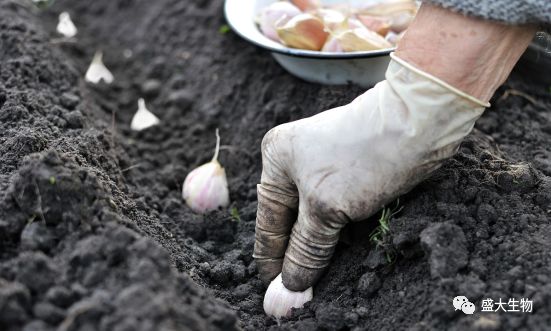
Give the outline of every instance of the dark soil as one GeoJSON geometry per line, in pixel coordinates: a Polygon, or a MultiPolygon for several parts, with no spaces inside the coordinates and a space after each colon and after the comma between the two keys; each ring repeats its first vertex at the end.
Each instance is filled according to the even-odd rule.
{"type": "Polygon", "coordinates": [[[348,102],[363,91],[356,86],[328,87],[305,83],[288,75],[265,52],[247,44],[231,32],[223,33],[222,1],[134,0],[59,1],[42,13],[23,0],[1,0],[0,5],[0,330],[229,330],[233,329],[412,330],[545,330],[551,325],[551,97],[547,87],[513,77],[498,93],[492,105],[463,144],[459,153],[429,179],[398,201],[403,209],[390,220],[390,230],[377,245],[368,239],[378,217],[346,231],[330,269],[315,288],[315,299],[288,319],[278,322],[265,316],[261,307],[265,288],[258,279],[252,255],[256,206],[256,185],[260,176],[260,140],[269,128],[348,102]],[[219,128],[224,147],[219,158],[228,173],[232,207],[203,216],[193,214],[181,200],[181,183],[190,170],[212,158],[215,128],[219,128]],[[533,313],[476,312],[469,316],[453,309],[452,298],[464,294],[480,309],[482,298],[527,298],[533,300],[533,313]],[[82,78],[96,48],[104,50],[104,60],[115,76],[115,84],[90,86],[82,78]],[[142,95],[163,124],[140,133],[130,132],[129,122],[142,95]],[[58,13],[67,9],[80,30],[75,42],[60,41],[54,30],[58,13]],[[528,100],[510,89],[528,94],[528,100]]]}

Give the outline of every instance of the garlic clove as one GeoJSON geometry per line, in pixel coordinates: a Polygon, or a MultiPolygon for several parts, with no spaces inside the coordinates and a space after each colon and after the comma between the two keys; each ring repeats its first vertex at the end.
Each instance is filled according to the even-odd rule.
{"type": "Polygon", "coordinates": [[[325,45],[323,49],[329,51],[335,50],[345,52],[367,51],[383,49],[392,47],[392,44],[376,33],[365,28],[356,28],[343,31],[331,37],[328,43],[325,45]]]}
{"type": "Polygon", "coordinates": [[[323,22],[318,18],[310,14],[301,14],[294,17],[283,26],[277,29],[277,32],[280,39],[285,45],[289,47],[310,50],[319,51],[323,46],[328,37],[328,33],[325,29],[323,22]]]}
{"type": "Polygon", "coordinates": [[[302,11],[305,11],[303,12],[314,10],[320,7],[320,5],[319,0],[291,0],[292,3],[302,11]]]}
{"type": "Polygon", "coordinates": [[[263,306],[265,313],[270,316],[278,318],[290,316],[292,308],[302,308],[304,304],[312,300],[313,296],[313,289],[311,287],[301,292],[290,291],[283,285],[281,273],[270,283],[270,284],[264,297],[263,306]]]}
{"type": "Polygon", "coordinates": [[[405,12],[409,12],[415,14],[417,10],[417,6],[416,1],[412,0],[388,0],[386,1],[382,1],[368,2],[363,6],[357,9],[357,13],[361,15],[369,15],[373,16],[386,17],[394,15],[400,13],[405,12]]]}
{"type": "Polygon", "coordinates": [[[270,5],[262,10],[258,18],[258,22],[260,29],[264,35],[273,40],[279,42],[279,39],[276,28],[282,26],[295,16],[301,13],[300,9],[288,2],[275,2],[270,5]]]}
{"type": "Polygon", "coordinates": [[[393,0],[380,3],[369,4],[357,10],[357,14],[360,16],[366,16],[377,17],[385,19],[389,22],[391,30],[397,33],[404,31],[409,25],[413,19],[417,11],[418,7],[415,1],[411,0],[393,0]]]}
{"type": "Polygon", "coordinates": [[[324,45],[321,51],[324,52],[342,53],[344,51],[339,40],[335,35],[330,35],[326,43],[324,45]]]}
{"type": "Polygon", "coordinates": [[[392,16],[390,20],[390,29],[396,33],[400,33],[406,30],[415,17],[414,13],[407,12],[403,12],[392,16]]]}
{"type": "Polygon", "coordinates": [[[346,24],[347,20],[347,16],[338,10],[321,8],[323,9],[316,10],[315,15],[322,20],[328,30],[333,31],[339,29],[346,24]]]}
{"type": "Polygon", "coordinates": [[[66,12],[62,12],[59,16],[59,21],[56,29],[58,33],[62,35],[67,38],[71,38],[75,36],[76,35],[78,31],[71,19],[69,13],[66,12]]]}
{"type": "Polygon", "coordinates": [[[226,174],[224,169],[217,160],[220,146],[220,139],[217,128],[216,133],[217,140],[215,152],[213,159],[209,162],[200,166],[189,173],[185,178],[182,191],[182,196],[188,206],[196,213],[203,213],[214,210],[219,208],[228,206],[230,202],[229,193],[226,174]]]}
{"type": "Polygon", "coordinates": [[[85,80],[94,84],[98,84],[102,79],[105,83],[109,84],[113,82],[114,78],[111,72],[107,69],[103,63],[102,58],[102,51],[96,52],[92,61],[85,75],[85,80]]]}
{"type": "Polygon", "coordinates": [[[137,131],[141,131],[148,128],[156,125],[160,123],[160,119],[147,109],[145,103],[144,99],[140,98],[138,101],[138,109],[134,115],[131,122],[130,126],[132,130],[137,131]]]}
{"type": "Polygon", "coordinates": [[[383,17],[379,17],[367,15],[358,15],[358,19],[364,26],[370,30],[375,32],[382,36],[386,36],[389,31],[390,31],[391,27],[391,21],[383,17]]]}
{"type": "Polygon", "coordinates": [[[403,31],[400,33],[399,34],[392,31],[389,31],[385,37],[385,40],[389,41],[391,44],[396,45],[401,39],[405,33],[405,31],[403,31]]]}

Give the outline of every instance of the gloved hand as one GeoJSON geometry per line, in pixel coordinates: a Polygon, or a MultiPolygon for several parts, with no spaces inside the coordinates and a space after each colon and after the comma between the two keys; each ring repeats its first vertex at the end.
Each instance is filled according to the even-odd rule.
{"type": "Polygon", "coordinates": [[[414,187],[456,152],[461,141],[472,129],[476,120],[489,105],[454,88],[393,55],[385,80],[347,105],[330,110],[308,118],[278,126],[267,133],[262,142],[263,168],[261,182],[258,186],[258,205],[254,253],[261,280],[268,282],[282,272],[284,286],[293,291],[301,291],[313,285],[330,262],[341,229],[349,222],[365,220],[395,198],[414,187]]]}

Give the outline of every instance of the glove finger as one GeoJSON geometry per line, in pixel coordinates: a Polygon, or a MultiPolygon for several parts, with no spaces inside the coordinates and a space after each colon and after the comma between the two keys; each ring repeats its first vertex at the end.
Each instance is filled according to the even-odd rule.
{"type": "Polygon", "coordinates": [[[285,163],[281,155],[281,151],[278,147],[282,141],[287,144],[280,134],[281,128],[275,128],[266,134],[262,143],[263,169],[261,183],[257,186],[258,200],[257,215],[255,231],[255,241],[253,257],[255,258],[261,281],[268,283],[280,273],[291,230],[297,216],[298,202],[298,193],[296,187],[289,178],[281,165],[285,163]]]}
{"type": "Polygon", "coordinates": [[[298,202],[298,198],[273,191],[260,184],[257,186],[258,198],[258,205],[255,232],[255,244],[253,257],[255,258],[259,273],[260,279],[267,284],[281,272],[283,260],[288,243],[292,227],[297,215],[296,211],[298,202]]]}
{"type": "Polygon", "coordinates": [[[346,222],[338,217],[331,217],[330,213],[316,212],[317,215],[326,215],[321,218],[310,214],[300,206],[298,220],[293,227],[289,244],[285,256],[282,269],[282,277],[284,286],[290,290],[295,291],[302,291],[314,285],[322,275],[329,264],[339,238],[339,234],[346,222]]]}

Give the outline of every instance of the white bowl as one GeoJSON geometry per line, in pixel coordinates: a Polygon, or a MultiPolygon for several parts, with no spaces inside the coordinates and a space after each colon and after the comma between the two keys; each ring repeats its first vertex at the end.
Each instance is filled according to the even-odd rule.
{"type": "MultiPolygon", "coordinates": [[[[261,33],[256,24],[255,19],[263,8],[279,0],[225,0],[225,14],[227,22],[236,33],[248,41],[271,52],[276,61],[291,74],[310,82],[333,85],[339,85],[353,83],[365,87],[370,87],[383,80],[385,72],[390,60],[389,54],[395,49],[393,48],[371,51],[339,53],[313,51],[289,48],[266,37],[261,33]]],[[[343,3],[343,0],[321,0],[322,5],[343,3]]],[[[365,2],[365,0],[347,0],[353,4],[365,2]]]]}

